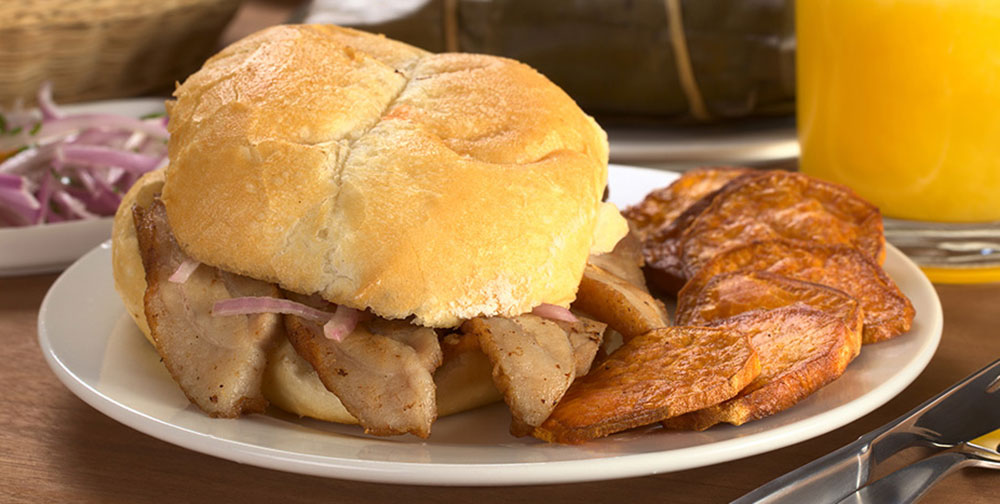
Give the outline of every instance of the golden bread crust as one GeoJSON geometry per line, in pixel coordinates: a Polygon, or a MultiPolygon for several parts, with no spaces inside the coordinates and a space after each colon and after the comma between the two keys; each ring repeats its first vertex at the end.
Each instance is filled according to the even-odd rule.
{"type": "Polygon", "coordinates": [[[114,284],[129,314],[149,341],[153,342],[144,309],[144,296],[147,286],[144,268],[139,250],[138,240],[133,218],[133,206],[137,205],[143,208],[150,206],[154,197],[162,191],[165,169],[160,169],[146,174],[137,180],[123,198],[114,217],[112,232],[112,264],[114,284]]]}
{"type": "Polygon", "coordinates": [[[174,92],[177,100],[170,108],[170,159],[163,196],[177,241],[195,259],[229,271],[279,283],[285,289],[303,293],[319,292],[331,302],[373,311],[386,318],[414,317],[417,324],[444,328],[476,316],[515,316],[545,302],[566,306],[573,300],[592,243],[607,172],[606,134],[564,92],[528,66],[498,57],[464,54],[431,54],[398,42],[352,30],[318,26],[280,26],[262,31],[223,50],[174,92]]]}

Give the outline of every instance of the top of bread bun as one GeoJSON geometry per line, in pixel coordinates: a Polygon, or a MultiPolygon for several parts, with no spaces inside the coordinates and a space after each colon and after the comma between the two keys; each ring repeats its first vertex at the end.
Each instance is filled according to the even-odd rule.
{"type": "Polygon", "coordinates": [[[628,229],[618,212],[599,203],[607,179],[607,135],[560,89],[527,65],[503,58],[469,54],[434,54],[375,35],[331,26],[295,25],[267,28],[224,49],[178,87],[169,106],[170,158],[163,195],[173,233],[186,253],[207,264],[268,281],[298,293],[320,293],[328,300],[391,318],[415,317],[415,323],[443,328],[478,315],[514,316],[545,302],[565,306],[572,301],[594,240],[608,250],[628,229]],[[601,240],[595,239],[596,228],[606,229],[601,240]]]}

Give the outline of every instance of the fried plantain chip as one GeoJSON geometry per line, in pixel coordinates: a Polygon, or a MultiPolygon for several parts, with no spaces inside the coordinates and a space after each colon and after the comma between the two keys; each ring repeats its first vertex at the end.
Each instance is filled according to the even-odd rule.
{"type": "Polygon", "coordinates": [[[877,208],[843,186],[823,181],[798,173],[775,170],[755,176],[736,179],[720,189],[708,205],[684,230],[678,248],[685,275],[688,279],[714,256],[729,248],[760,240],[781,239],[801,243],[840,244],[853,246],[880,264],[884,261],[885,245],[881,215],[877,208]]]}
{"type": "Polygon", "coordinates": [[[759,374],[761,364],[743,332],[726,328],[672,327],[652,331],[632,339],[592,369],[590,373],[574,382],[552,413],[532,435],[548,442],[580,443],[631,428],[646,425],[674,416],[701,409],[733,397],[759,374]]]}
{"type": "Polygon", "coordinates": [[[725,251],[708,262],[689,281],[685,289],[690,292],[701,291],[713,276],[727,272],[762,270],[829,286],[843,291],[858,300],[863,310],[863,325],[862,340],[865,345],[889,339],[904,333],[910,329],[915,313],[913,305],[878,265],[864,254],[849,246],[795,243],[778,240],[770,240],[741,246],[725,251]]]}
{"type": "Polygon", "coordinates": [[[730,331],[744,332],[750,335],[751,343],[759,354],[762,370],[759,376],[734,398],[709,407],[664,421],[663,425],[669,428],[703,430],[721,422],[738,425],[783,411],[840,376],[853,358],[849,330],[839,318],[808,307],[798,305],[769,310],[750,311],[718,322],[712,326],[730,331]]]}
{"type": "Polygon", "coordinates": [[[794,279],[774,273],[737,271],[716,275],[705,283],[690,283],[683,288],[678,296],[676,317],[678,325],[704,325],[757,309],[768,310],[796,304],[802,304],[841,318],[850,331],[849,343],[852,349],[852,356],[857,356],[861,348],[862,338],[863,312],[857,300],[840,290],[820,284],[794,279]]]}

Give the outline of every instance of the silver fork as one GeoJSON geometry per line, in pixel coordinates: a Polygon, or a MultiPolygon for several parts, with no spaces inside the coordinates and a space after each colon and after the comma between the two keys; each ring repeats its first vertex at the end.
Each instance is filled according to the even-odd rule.
{"type": "Polygon", "coordinates": [[[734,501],[733,504],[768,504],[829,503],[840,501],[866,485],[874,468],[898,452],[912,446],[921,445],[946,450],[962,446],[968,439],[983,435],[1000,425],[1000,361],[999,359],[899,418],[861,437],[853,443],[771,481],[734,501]]]}
{"type": "Polygon", "coordinates": [[[840,501],[840,504],[912,503],[921,498],[934,485],[949,474],[963,467],[982,467],[1000,470],[1000,453],[996,450],[1000,442],[1000,428],[975,439],[961,443],[955,447],[902,468],[862,488],[840,501]]]}

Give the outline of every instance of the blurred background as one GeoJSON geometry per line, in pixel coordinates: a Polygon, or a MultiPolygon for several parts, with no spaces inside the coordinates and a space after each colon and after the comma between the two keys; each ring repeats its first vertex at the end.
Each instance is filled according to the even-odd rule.
{"type": "Polygon", "coordinates": [[[219,48],[265,26],[286,22],[332,23],[380,33],[435,52],[458,51],[503,55],[531,64],[564,89],[610,132],[612,162],[676,168],[707,163],[737,163],[774,166],[793,162],[799,153],[794,130],[795,84],[794,0],[341,0],[28,0],[0,4],[0,104],[7,108],[18,100],[31,105],[43,80],[52,81],[56,103],[67,103],[141,96],[164,96],[219,48]]]}

